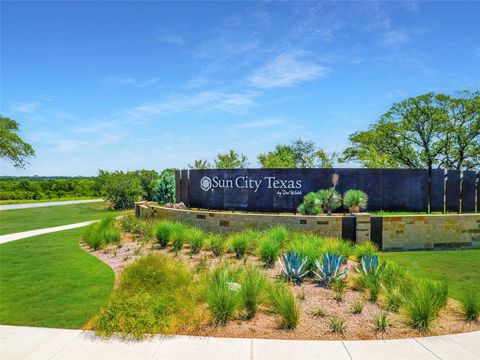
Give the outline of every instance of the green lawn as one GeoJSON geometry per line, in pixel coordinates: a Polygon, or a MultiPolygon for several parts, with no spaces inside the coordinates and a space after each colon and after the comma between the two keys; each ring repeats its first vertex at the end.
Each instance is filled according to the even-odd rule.
{"type": "Polygon", "coordinates": [[[36,208],[12,210],[6,210],[0,211],[0,235],[31,230],[51,227],[81,222],[91,220],[101,219],[110,216],[117,216],[123,214],[122,212],[116,212],[108,209],[106,202],[89,203],[70,205],[53,206],[36,208]]]}
{"type": "Polygon", "coordinates": [[[20,240],[0,245],[0,324],[52,327],[63,328],[79,328],[98,311],[110,295],[114,281],[114,274],[111,268],[79,247],[78,240],[84,229],[74,229],[20,240]]]}
{"type": "Polygon", "coordinates": [[[448,282],[450,296],[459,299],[467,290],[472,289],[480,295],[480,250],[457,250],[453,251],[423,251],[401,252],[381,253],[382,259],[389,259],[405,266],[413,274],[420,277],[427,277],[440,280],[444,280],[448,282]]]}

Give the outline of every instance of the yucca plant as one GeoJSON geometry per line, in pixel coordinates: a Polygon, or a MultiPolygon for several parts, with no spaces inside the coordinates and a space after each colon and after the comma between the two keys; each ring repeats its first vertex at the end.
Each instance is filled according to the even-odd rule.
{"type": "Polygon", "coordinates": [[[257,268],[252,266],[248,266],[245,271],[241,283],[240,293],[246,313],[247,318],[253,318],[257,312],[258,307],[265,299],[265,293],[266,289],[267,281],[262,271],[257,268]]]}
{"type": "Polygon", "coordinates": [[[273,311],[281,316],[282,320],[282,326],[286,329],[292,329],[296,328],[300,319],[300,308],[295,298],[288,288],[285,284],[275,284],[271,286],[269,291],[270,299],[273,305],[273,311]]]}
{"type": "Polygon", "coordinates": [[[349,269],[347,267],[342,270],[340,268],[344,261],[342,257],[337,254],[323,253],[322,256],[322,262],[315,260],[316,271],[313,272],[318,278],[328,286],[329,286],[333,279],[344,279],[349,269]]]}
{"type": "Polygon", "coordinates": [[[302,258],[298,253],[294,252],[288,252],[282,254],[282,260],[279,256],[278,260],[280,265],[282,275],[287,278],[287,279],[296,283],[301,281],[304,276],[309,272],[306,269],[306,265],[308,261],[308,258],[302,258]]]}
{"type": "Polygon", "coordinates": [[[368,198],[367,194],[360,190],[350,189],[344,195],[343,199],[343,203],[344,207],[349,209],[350,212],[358,212],[367,208],[368,198]]]}
{"type": "Polygon", "coordinates": [[[332,188],[319,190],[317,194],[319,204],[323,211],[329,215],[331,215],[331,213],[342,205],[342,198],[340,194],[335,190],[335,187],[330,187],[332,188]]]}
{"type": "Polygon", "coordinates": [[[477,293],[470,289],[461,299],[462,311],[466,321],[477,321],[480,314],[480,299],[477,293]]]}

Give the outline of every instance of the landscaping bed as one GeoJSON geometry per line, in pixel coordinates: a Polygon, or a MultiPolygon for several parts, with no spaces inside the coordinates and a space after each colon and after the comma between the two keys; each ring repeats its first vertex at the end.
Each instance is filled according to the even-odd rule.
{"type": "MultiPolygon", "coordinates": [[[[298,232],[289,232],[280,226],[264,232],[248,231],[227,236],[207,234],[180,223],[143,221],[126,216],[119,224],[110,225],[118,235],[102,235],[105,240],[92,249],[89,237],[81,246],[113,268],[116,274],[116,288],[109,303],[89,323],[87,328],[96,329],[100,335],[118,335],[139,338],[152,333],[169,333],[208,336],[292,339],[366,339],[403,338],[427,335],[439,335],[480,330],[479,322],[465,320],[465,311],[459,301],[438,294],[446,290],[442,283],[433,281],[425,284],[394,263],[388,262],[382,279],[377,284],[378,295],[372,296],[371,286],[365,283],[359,269],[364,265],[359,259],[375,258],[375,249],[372,244],[356,247],[344,241],[298,232]],[[304,256],[321,258],[326,253],[341,253],[345,260],[338,271],[349,269],[341,287],[321,280],[311,271],[299,281],[287,281],[277,256],[289,252],[296,252],[304,256]],[[258,308],[253,315],[249,311],[247,297],[237,299],[250,288],[253,279],[261,279],[257,291],[252,298],[258,308]],[[420,300],[428,303],[429,297],[441,299],[426,310],[421,305],[409,304],[408,296],[418,300],[419,289],[424,289],[425,296],[420,300]],[[269,239],[282,239],[282,245],[274,249],[273,255],[267,251],[269,239]],[[400,288],[391,287],[396,282],[405,284],[400,288]],[[427,324],[420,323],[423,316],[427,324]]],[[[97,223],[97,232],[110,233],[97,223]]],[[[478,317],[478,301],[475,310],[478,317]]]]}

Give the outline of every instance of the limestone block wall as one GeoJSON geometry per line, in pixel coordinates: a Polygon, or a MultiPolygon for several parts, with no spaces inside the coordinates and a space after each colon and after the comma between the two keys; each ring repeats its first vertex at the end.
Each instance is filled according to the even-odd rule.
{"type": "Polygon", "coordinates": [[[387,216],[383,217],[382,236],[383,249],[387,251],[392,250],[437,249],[460,248],[480,248],[480,214],[451,214],[446,215],[419,215],[387,216]]]}
{"type": "Polygon", "coordinates": [[[275,225],[284,225],[289,228],[316,232],[331,237],[342,237],[342,216],[311,216],[289,215],[253,214],[243,213],[190,210],[183,210],[167,208],[144,203],[136,203],[136,215],[143,218],[152,218],[178,220],[187,222],[200,228],[206,231],[229,233],[230,232],[241,231],[249,228],[261,230],[267,229],[275,225]]]}

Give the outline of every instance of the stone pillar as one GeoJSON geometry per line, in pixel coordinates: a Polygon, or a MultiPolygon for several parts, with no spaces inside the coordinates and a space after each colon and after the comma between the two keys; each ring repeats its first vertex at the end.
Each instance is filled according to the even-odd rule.
{"type": "Polygon", "coordinates": [[[371,225],[371,214],[367,213],[354,213],[351,215],[355,216],[356,220],[356,243],[359,244],[366,243],[364,242],[370,241],[371,225]]]}

